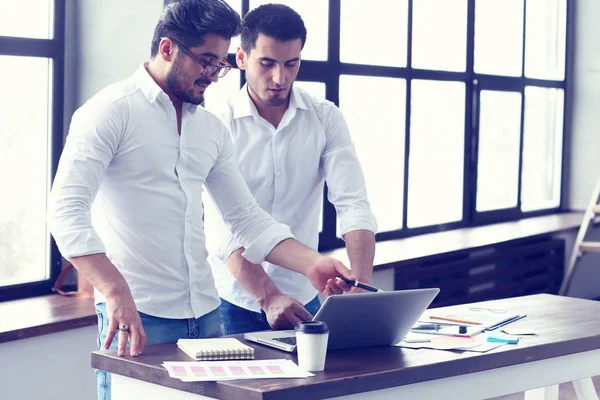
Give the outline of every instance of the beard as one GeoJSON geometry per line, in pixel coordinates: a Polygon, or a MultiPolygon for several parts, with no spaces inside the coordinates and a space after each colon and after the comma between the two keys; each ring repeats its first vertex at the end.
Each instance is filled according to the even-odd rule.
{"type": "Polygon", "coordinates": [[[182,72],[181,63],[176,60],[175,61],[172,68],[167,74],[165,78],[165,84],[172,95],[173,95],[183,102],[199,105],[204,102],[204,93],[196,94],[194,88],[194,84],[203,84],[208,87],[212,82],[207,78],[202,77],[194,81],[193,85],[186,89],[186,84],[184,81],[185,74],[182,72]]]}
{"type": "Polygon", "coordinates": [[[288,97],[289,96],[270,96],[272,97],[267,97],[264,102],[265,105],[271,107],[275,107],[283,105],[287,101],[288,97]]]}
{"type": "Polygon", "coordinates": [[[278,94],[272,94],[266,87],[262,92],[263,94],[261,95],[259,90],[255,90],[256,86],[252,78],[249,78],[247,73],[246,78],[249,90],[253,92],[260,100],[265,106],[270,107],[277,107],[285,104],[288,100],[290,94],[290,90],[284,91],[284,93],[278,94]]]}

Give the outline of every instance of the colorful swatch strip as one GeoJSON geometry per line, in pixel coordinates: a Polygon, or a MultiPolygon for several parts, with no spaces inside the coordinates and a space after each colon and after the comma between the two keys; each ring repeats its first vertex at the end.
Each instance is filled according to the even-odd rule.
{"type": "Polygon", "coordinates": [[[290,360],[283,359],[281,360],[252,360],[218,361],[182,362],[166,362],[162,364],[167,370],[171,377],[179,379],[183,381],[211,381],[245,379],[282,378],[306,378],[314,375],[299,368],[295,363],[290,360]]]}

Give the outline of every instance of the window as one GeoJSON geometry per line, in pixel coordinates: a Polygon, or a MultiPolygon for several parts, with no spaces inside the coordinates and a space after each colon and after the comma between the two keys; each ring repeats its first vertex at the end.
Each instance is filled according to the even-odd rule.
{"type": "MultiPolygon", "coordinates": [[[[368,4],[355,0],[323,0],[316,2],[301,0],[230,0],[244,12],[266,2],[284,3],[297,10],[304,20],[309,32],[297,83],[324,95],[340,107],[349,125],[365,175],[370,201],[379,224],[378,241],[455,228],[516,219],[560,211],[566,86],[567,0],[417,0],[371,0],[368,4]]],[[[324,250],[342,246],[334,207],[324,200],[320,249],[324,250]]]]}
{"type": "Polygon", "coordinates": [[[0,81],[0,122],[0,179],[3,188],[0,198],[0,301],[4,300],[50,293],[52,283],[60,270],[61,258],[46,226],[46,207],[51,181],[55,172],[62,143],[64,23],[64,0],[39,0],[24,2],[17,0],[4,0],[0,5],[0,81]]]}

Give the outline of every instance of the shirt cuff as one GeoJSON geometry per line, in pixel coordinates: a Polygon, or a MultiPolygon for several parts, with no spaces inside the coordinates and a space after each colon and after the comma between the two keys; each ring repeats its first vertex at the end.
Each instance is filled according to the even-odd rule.
{"type": "Polygon", "coordinates": [[[242,254],[242,256],[252,263],[257,264],[261,264],[272,250],[282,241],[289,238],[295,238],[286,224],[276,224],[271,227],[258,236],[255,240],[250,243],[242,254]]]}
{"type": "Polygon", "coordinates": [[[232,235],[228,242],[223,248],[220,254],[221,261],[225,262],[225,264],[227,260],[231,255],[232,253],[243,247],[239,242],[238,243],[232,235]]]}
{"type": "Polygon", "coordinates": [[[367,230],[377,234],[377,222],[373,213],[368,210],[347,210],[340,218],[340,232],[342,237],[349,232],[357,230],[367,230]]]}
{"type": "Polygon", "coordinates": [[[92,229],[87,229],[85,230],[63,234],[58,237],[55,236],[55,240],[61,254],[65,259],[70,260],[70,258],[102,253],[106,253],[106,249],[97,233],[92,229]]]}

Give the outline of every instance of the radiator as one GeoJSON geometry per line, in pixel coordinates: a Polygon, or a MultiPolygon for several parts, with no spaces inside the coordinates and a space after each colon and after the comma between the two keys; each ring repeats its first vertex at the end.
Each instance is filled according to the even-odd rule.
{"type": "Polygon", "coordinates": [[[430,307],[436,307],[541,293],[558,293],[564,272],[565,252],[565,243],[563,239],[547,237],[534,239],[526,239],[490,246],[483,249],[455,252],[449,254],[437,255],[408,264],[395,266],[395,290],[419,288],[439,287],[441,291],[430,307]]]}

